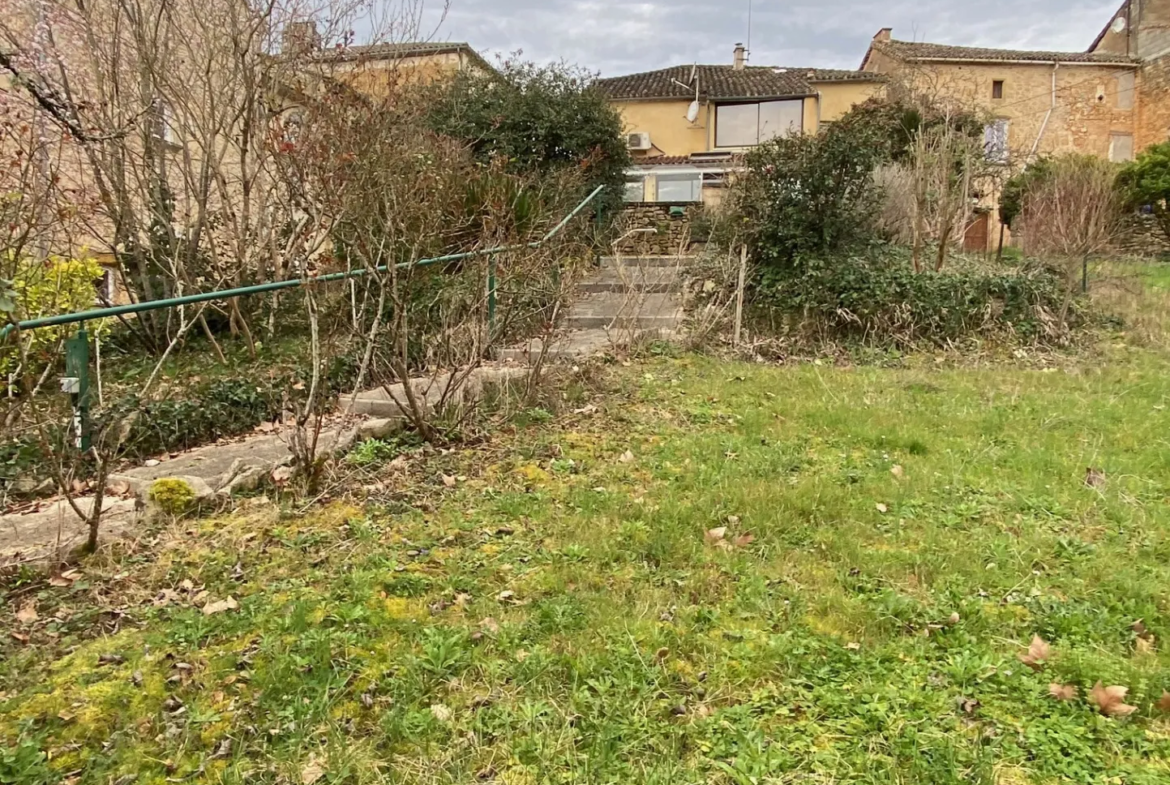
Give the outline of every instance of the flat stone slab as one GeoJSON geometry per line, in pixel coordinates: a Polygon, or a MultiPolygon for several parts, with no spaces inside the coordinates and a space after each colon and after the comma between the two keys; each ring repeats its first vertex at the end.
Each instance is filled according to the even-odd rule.
{"type": "MultiPolygon", "coordinates": [[[[33,512],[0,515],[0,566],[19,563],[63,558],[85,543],[89,529],[65,499],[47,501],[45,507],[33,512]]],[[[103,514],[100,531],[103,539],[123,536],[141,523],[142,515],[136,500],[108,497],[103,500],[103,514]]],[[[87,516],[93,507],[94,499],[82,497],[76,500],[78,506],[87,516]]]]}
{"type": "MultiPolygon", "coordinates": [[[[125,486],[135,498],[107,497],[103,502],[102,539],[131,533],[141,524],[145,500],[152,484],[159,479],[176,478],[186,481],[201,500],[228,498],[234,492],[253,488],[278,468],[290,464],[293,458],[289,445],[292,427],[267,433],[257,433],[237,441],[217,443],[188,451],[168,460],[150,461],[150,465],[128,468],[110,475],[106,487],[125,486]]],[[[36,510],[0,515],[0,564],[48,559],[68,553],[85,541],[88,529],[66,500],[50,500],[36,510]]],[[[348,450],[355,442],[369,438],[382,438],[402,428],[405,421],[383,388],[358,394],[352,413],[382,415],[377,417],[328,417],[318,438],[317,455],[337,454],[348,450]]],[[[470,374],[460,394],[463,402],[480,396],[488,386],[528,376],[528,368],[495,366],[480,368],[470,374]]],[[[78,505],[87,516],[94,502],[91,496],[77,499],[78,505]]],[[[415,380],[415,385],[430,385],[434,380],[415,380]]],[[[349,403],[355,399],[347,395],[342,404],[349,403]]]]}
{"type": "MultiPolygon", "coordinates": [[[[421,406],[429,413],[441,404],[464,405],[478,400],[487,388],[521,380],[527,376],[528,369],[511,366],[493,366],[475,368],[460,385],[451,390],[451,373],[441,373],[429,378],[412,380],[412,389],[421,406]]],[[[347,396],[341,401],[341,410],[351,414],[370,415],[385,418],[406,419],[409,408],[404,384],[399,383],[385,387],[380,387],[361,393],[357,397],[347,396]]]]}

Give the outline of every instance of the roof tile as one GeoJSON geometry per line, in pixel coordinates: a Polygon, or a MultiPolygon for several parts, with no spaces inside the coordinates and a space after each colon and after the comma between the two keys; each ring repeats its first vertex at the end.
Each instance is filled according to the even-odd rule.
{"type": "Polygon", "coordinates": [[[729,65],[686,65],[598,80],[596,87],[612,100],[691,98],[696,94],[692,74],[697,82],[700,97],[713,100],[801,97],[816,93],[811,83],[823,81],[861,80],[876,81],[882,77],[871,73],[830,69],[748,66],[739,70],[729,65]]]}
{"type": "Polygon", "coordinates": [[[873,47],[879,51],[902,60],[915,61],[945,60],[988,61],[1018,61],[1123,64],[1137,64],[1134,59],[1125,55],[1081,52],[1064,52],[998,49],[888,40],[890,41],[873,41],[873,47]]]}

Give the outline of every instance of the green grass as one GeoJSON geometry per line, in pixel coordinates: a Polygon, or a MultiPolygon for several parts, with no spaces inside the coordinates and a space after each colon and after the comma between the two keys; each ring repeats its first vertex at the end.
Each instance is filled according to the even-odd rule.
{"type": "Polygon", "coordinates": [[[335,504],[300,518],[259,507],[225,519],[178,523],[151,540],[89,565],[70,589],[12,580],[10,609],[33,597],[39,614],[28,644],[0,643],[0,782],[250,782],[317,782],[523,783],[1164,783],[1170,780],[1170,720],[1153,705],[1170,685],[1164,642],[1170,639],[1170,380],[1162,357],[1136,353],[1048,370],[1012,367],[903,369],[757,366],[684,356],[611,371],[591,400],[598,412],[526,417],[484,447],[450,454],[411,451],[407,472],[387,473],[381,502],[364,507],[335,504]],[[1102,717],[1085,698],[1095,681],[1129,687],[1130,717],[1102,717]],[[1051,661],[1035,673],[1017,659],[1035,634],[1052,643],[1051,661]],[[210,600],[237,598],[240,609],[206,616],[190,600],[202,589],[210,600]],[[1063,703],[1047,695],[1050,682],[1077,686],[1079,698],[1063,703]],[[1085,485],[1088,466],[1106,472],[1104,488],[1085,485]],[[1140,618],[1152,639],[1140,641],[1133,625],[1140,618]],[[166,588],[177,593],[160,606],[151,601],[166,588]],[[101,654],[118,654],[125,661],[99,665],[101,654]],[[704,534],[727,526],[722,541],[704,534]]]}

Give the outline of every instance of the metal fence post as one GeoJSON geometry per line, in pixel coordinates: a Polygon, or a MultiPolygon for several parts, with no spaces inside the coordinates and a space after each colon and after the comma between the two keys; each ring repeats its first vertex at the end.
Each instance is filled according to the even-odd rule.
{"type": "Polygon", "coordinates": [[[65,340],[65,364],[66,378],[62,380],[63,391],[70,393],[73,412],[72,424],[77,448],[82,451],[88,450],[91,445],[89,414],[89,346],[87,333],[83,324],[75,336],[65,340]]]}

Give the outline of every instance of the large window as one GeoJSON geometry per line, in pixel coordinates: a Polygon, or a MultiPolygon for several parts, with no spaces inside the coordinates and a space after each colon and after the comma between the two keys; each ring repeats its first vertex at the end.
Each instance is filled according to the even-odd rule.
{"type": "Polygon", "coordinates": [[[716,105],[716,116],[715,147],[751,147],[776,137],[802,131],[803,100],[796,99],[753,103],[716,105]]]}
{"type": "Polygon", "coordinates": [[[693,173],[667,174],[657,174],[656,179],[657,187],[656,202],[701,202],[702,176],[698,171],[693,173]]]}

